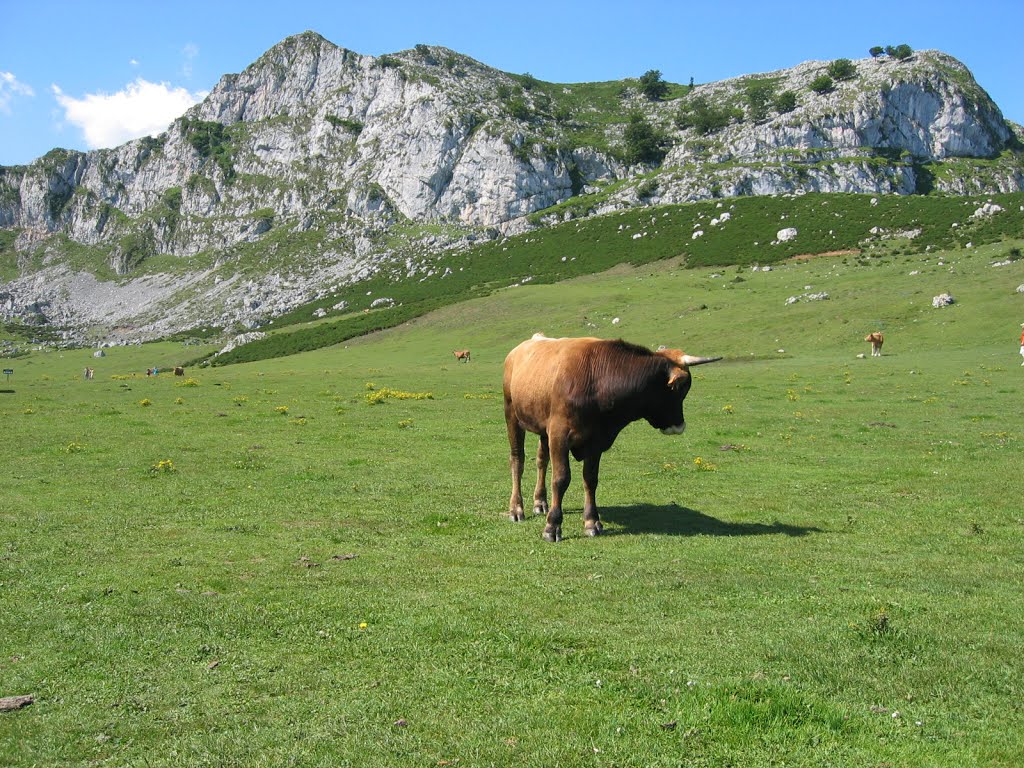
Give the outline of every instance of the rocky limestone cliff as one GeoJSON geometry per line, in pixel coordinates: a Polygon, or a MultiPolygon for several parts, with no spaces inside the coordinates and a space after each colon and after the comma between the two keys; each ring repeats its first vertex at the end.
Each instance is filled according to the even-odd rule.
{"type": "Polygon", "coordinates": [[[371,273],[390,260],[405,259],[415,272],[415,256],[475,239],[519,232],[545,221],[603,212],[637,204],[675,203],[715,197],[809,191],[884,193],[1010,191],[1024,188],[1017,139],[999,111],[962,64],[939,52],[919,52],[906,62],[884,57],[853,62],[855,73],[818,94],[811,85],[831,64],[811,61],[787,70],[684,88],[663,101],[650,101],[625,81],[610,107],[597,84],[558,86],[503,73],[446,49],[426,46],[380,58],[358,55],[307,31],[275,46],[240,74],[224,76],[207,98],[158,136],[88,153],[55,150],[26,167],[0,168],[0,226],[15,235],[6,258],[16,258],[18,276],[0,285],[0,317],[54,323],[77,335],[150,337],[201,324],[251,326],[371,273]],[[627,162],[622,131],[634,112],[661,132],[664,155],[660,162],[627,162]],[[679,119],[680,109],[698,103],[729,113],[729,121],[709,132],[679,119]],[[753,109],[748,93],[758,85],[774,94],[793,94],[785,108],[753,109]],[[964,163],[964,158],[993,158],[983,178],[964,163]],[[564,207],[579,198],[586,206],[564,207]]]}

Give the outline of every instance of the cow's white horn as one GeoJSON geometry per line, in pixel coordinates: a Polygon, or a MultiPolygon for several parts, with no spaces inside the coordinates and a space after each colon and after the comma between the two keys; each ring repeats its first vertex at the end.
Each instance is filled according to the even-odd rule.
{"type": "Polygon", "coordinates": [[[718,361],[724,358],[720,357],[700,357],[683,354],[681,357],[681,364],[688,366],[695,366],[718,361]]]}

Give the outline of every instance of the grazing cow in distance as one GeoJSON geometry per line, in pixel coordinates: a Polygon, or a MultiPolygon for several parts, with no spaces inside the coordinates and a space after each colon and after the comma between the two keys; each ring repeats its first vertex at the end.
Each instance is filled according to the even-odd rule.
{"type": "Polygon", "coordinates": [[[881,351],[884,339],[883,334],[879,331],[875,331],[867,335],[864,340],[871,343],[871,356],[881,356],[881,351]]]}
{"type": "Polygon", "coordinates": [[[569,454],[583,463],[584,503],[584,531],[591,537],[602,532],[595,496],[601,455],[610,448],[622,428],[641,418],[667,435],[684,432],[683,401],[692,385],[689,367],[721,360],[683,354],[680,350],[660,348],[657,352],[624,341],[593,338],[549,338],[538,333],[512,350],[505,359],[503,388],[505,416],[511,452],[512,491],[509,513],[512,522],[525,519],[521,488],[526,430],[538,434],[537,482],[534,494],[534,514],[547,514],[543,538],[551,542],[561,541],[562,497],[570,482],[569,454]],[[549,459],[552,465],[552,493],[549,507],[546,486],[546,472],[549,459]]]}
{"type": "Polygon", "coordinates": [[[184,376],[184,368],[179,366],[173,368],[173,374],[176,376],[184,376]]]}
{"type": "Polygon", "coordinates": [[[452,352],[456,360],[459,361],[470,362],[471,357],[469,348],[462,350],[457,350],[452,352]]]}

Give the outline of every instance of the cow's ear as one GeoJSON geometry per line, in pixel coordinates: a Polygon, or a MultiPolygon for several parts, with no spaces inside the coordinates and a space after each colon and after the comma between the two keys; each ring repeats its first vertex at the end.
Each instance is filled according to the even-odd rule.
{"type": "Polygon", "coordinates": [[[669,375],[668,384],[670,388],[675,386],[682,378],[689,376],[688,370],[684,368],[674,367],[669,375]]]}

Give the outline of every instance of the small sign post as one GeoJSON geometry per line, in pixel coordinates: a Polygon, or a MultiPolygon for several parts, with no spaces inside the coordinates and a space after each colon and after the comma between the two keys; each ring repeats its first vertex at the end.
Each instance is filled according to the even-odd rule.
{"type": "Polygon", "coordinates": [[[3,372],[7,378],[7,382],[9,383],[10,376],[14,373],[14,370],[5,368],[3,372]]]}

